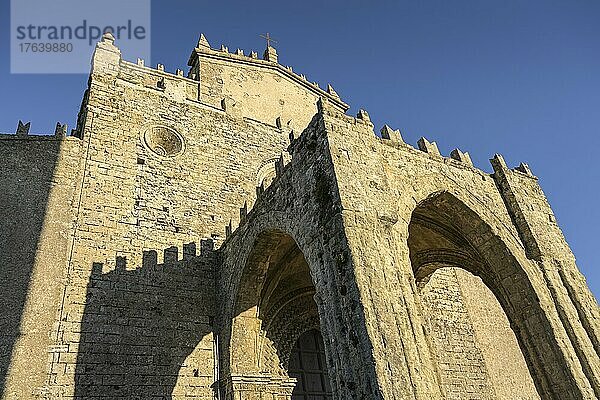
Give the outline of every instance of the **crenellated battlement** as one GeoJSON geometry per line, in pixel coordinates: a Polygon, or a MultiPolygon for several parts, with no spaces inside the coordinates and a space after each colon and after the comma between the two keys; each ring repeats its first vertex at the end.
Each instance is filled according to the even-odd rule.
{"type": "MultiPolygon", "coordinates": [[[[379,143],[403,151],[409,151],[415,154],[425,155],[434,160],[458,167],[475,169],[481,173],[488,174],[474,165],[469,153],[462,151],[458,148],[453,149],[448,157],[442,155],[435,141],[431,141],[422,136],[417,142],[416,148],[405,142],[399,129],[392,129],[389,125],[384,124],[380,131],[380,136],[375,135],[374,128],[370,118],[369,114],[366,110],[360,109],[355,117],[341,113],[330,107],[328,102],[321,99],[318,103],[318,110],[321,115],[332,116],[342,121],[350,126],[362,126],[361,133],[377,138],[379,143]]],[[[533,178],[535,178],[526,162],[512,169],[512,170],[533,178]]]]}
{"type": "Polygon", "coordinates": [[[37,133],[33,134],[30,132],[31,122],[24,123],[22,120],[19,120],[17,126],[15,133],[0,133],[0,140],[59,140],[66,137],[71,137],[78,138],[74,134],[76,130],[72,130],[70,135],[67,135],[68,127],[67,125],[57,121],[54,133],[37,133]]]}
{"type": "Polygon", "coordinates": [[[165,77],[167,79],[180,80],[189,82],[195,84],[198,82],[184,75],[184,70],[177,68],[174,73],[167,71],[164,64],[158,63],[155,68],[146,65],[145,60],[138,58],[135,63],[125,60],[121,60],[121,64],[129,68],[135,69],[141,72],[152,74],[159,76],[165,77]]]}
{"type": "Polygon", "coordinates": [[[96,47],[92,61],[92,67],[91,74],[92,80],[118,79],[127,83],[141,87],[147,90],[152,90],[178,101],[188,100],[198,102],[199,98],[198,82],[186,77],[182,69],[178,69],[173,73],[166,71],[164,64],[158,63],[155,68],[146,65],[145,60],[138,58],[136,62],[131,62],[123,59],[111,33],[105,33],[96,47]]]}
{"type": "Polygon", "coordinates": [[[213,269],[212,263],[215,259],[215,242],[211,239],[201,239],[199,249],[196,242],[185,243],[180,246],[169,246],[159,251],[151,249],[143,250],[141,256],[141,265],[128,265],[129,260],[127,255],[118,253],[113,260],[107,260],[106,264],[100,263],[95,263],[93,273],[106,273],[110,271],[121,272],[137,270],[150,273],[157,272],[177,272],[178,269],[182,271],[192,269],[197,266],[204,268],[213,269]]]}
{"type": "Polygon", "coordinates": [[[179,101],[183,101],[187,100],[197,102],[199,101],[198,88],[198,82],[184,76],[183,70],[178,69],[173,73],[165,70],[165,66],[159,63],[153,68],[145,65],[145,61],[139,58],[136,63],[120,60],[119,67],[119,78],[125,81],[139,85],[144,88],[156,91],[179,101]]]}
{"type": "Polygon", "coordinates": [[[528,164],[522,162],[517,166],[513,168],[509,168],[503,156],[499,154],[495,154],[493,158],[490,161],[495,172],[500,171],[505,171],[509,170],[523,176],[526,176],[535,180],[539,179],[532,173],[532,172],[528,164]]]}
{"type": "MultiPolygon", "coordinates": [[[[374,126],[367,111],[363,109],[359,109],[356,116],[351,116],[340,112],[335,108],[331,107],[330,103],[325,99],[321,98],[317,104],[319,114],[326,117],[333,117],[335,121],[340,121],[337,126],[335,123],[327,127],[334,130],[352,127],[357,127],[358,131],[353,130],[350,134],[355,135],[365,135],[388,147],[396,149],[400,151],[407,151],[415,155],[425,156],[432,160],[450,165],[459,168],[466,168],[475,170],[481,174],[489,175],[490,174],[481,169],[474,166],[470,154],[457,148],[453,149],[448,156],[442,155],[435,141],[431,141],[422,136],[417,142],[416,148],[405,142],[399,129],[394,129],[386,124],[380,129],[380,135],[375,135],[374,126]]],[[[511,170],[532,178],[537,179],[532,173],[527,163],[519,163],[521,164],[511,170]]]]}

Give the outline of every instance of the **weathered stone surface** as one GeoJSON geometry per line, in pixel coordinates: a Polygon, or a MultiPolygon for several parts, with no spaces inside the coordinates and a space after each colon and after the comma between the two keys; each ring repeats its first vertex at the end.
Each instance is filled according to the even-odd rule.
{"type": "Polygon", "coordinates": [[[368,113],[361,109],[356,118],[345,114],[348,107],[330,86],[325,91],[279,63],[276,49],[268,47],[263,61],[253,52],[214,50],[202,34],[190,58],[188,76],[124,61],[110,33],[96,47],[89,82],[72,136],[64,137],[67,127],[58,123],[55,136],[34,136],[20,123],[18,135],[0,135],[1,166],[0,231],[2,278],[2,387],[4,399],[50,398],[159,399],[297,399],[300,392],[336,399],[592,399],[600,395],[600,315],[596,301],[587,287],[536,178],[525,164],[511,171],[499,155],[492,160],[492,176],[474,167],[468,154],[457,149],[445,159],[432,141],[419,140],[418,150],[404,143],[399,131],[385,126],[377,138],[368,113]],[[325,358],[305,337],[323,338],[325,358]]]}

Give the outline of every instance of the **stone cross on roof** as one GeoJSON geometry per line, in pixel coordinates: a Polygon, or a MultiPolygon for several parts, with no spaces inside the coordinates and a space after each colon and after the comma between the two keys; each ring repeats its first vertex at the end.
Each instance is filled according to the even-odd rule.
{"type": "Polygon", "coordinates": [[[278,42],[272,38],[268,32],[264,35],[259,35],[260,37],[265,39],[267,43],[267,48],[271,47],[271,42],[276,43],[278,42]]]}
{"type": "Polygon", "coordinates": [[[271,46],[271,42],[276,43],[278,42],[272,38],[268,32],[264,35],[258,35],[263,38],[267,41],[267,46],[263,55],[263,59],[267,61],[275,62],[276,63],[278,62],[278,58],[277,53],[275,48],[271,46]]]}

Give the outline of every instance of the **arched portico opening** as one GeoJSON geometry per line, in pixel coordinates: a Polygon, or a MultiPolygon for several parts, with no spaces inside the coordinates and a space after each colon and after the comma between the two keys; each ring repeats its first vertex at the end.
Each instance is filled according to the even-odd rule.
{"type": "MultiPolygon", "coordinates": [[[[408,244],[412,268],[421,296],[421,310],[430,327],[431,349],[436,360],[441,383],[447,396],[454,398],[472,398],[474,390],[479,398],[550,398],[554,399],[581,398],[573,384],[574,380],[554,333],[548,308],[542,306],[539,295],[546,289],[536,275],[533,264],[528,264],[526,259],[519,262],[508,246],[478,214],[449,192],[439,192],[420,202],[413,212],[409,227],[408,244]],[[528,384],[524,390],[530,394],[520,397],[513,397],[522,388],[511,391],[516,377],[505,374],[501,376],[493,369],[502,363],[489,357],[504,357],[514,372],[522,376],[522,382],[533,381],[535,388],[528,384]],[[469,315],[469,302],[476,307],[486,302],[485,309],[493,309],[493,319],[477,326],[473,322],[479,315],[469,315]],[[497,343],[486,343],[493,348],[481,349],[481,340],[477,340],[477,329],[489,329],[489,334],[496,335],[502,332],[503,348],[497,343]],[[448,393],[450,387],[454,388],[454,393],[448,393]],[[513,332],[506,332],[506,327],[510,327],[513,332]]],[[[471,307],[471,313],[477,313],[477,308],[471,307]]]]}
{"type": "Polygon", "coordinates": [[[252,398],[256,392],[267,392],[278,398],[285,398],[303,400],[308,388],[311,395],[321,390],[305,379],[320,379],[322,384],[322,395],[331,394],[324,356],[324,346],[322,340],[316,345],[316,350],[302,346],[320,336],[320,321],[317,305],[314,299],[315,290],[309,266],[301,250],[291,236],[278,230],[270,230],[259,235],[255,241],[241,276],[233,309],[229,347],[229,380],[226,390],[226,398],[252,398]],[[298,364],[298,355],[307,362],[298,364]],[[317,356],[317,364],[312,363],[312,356],[317,356]]]}

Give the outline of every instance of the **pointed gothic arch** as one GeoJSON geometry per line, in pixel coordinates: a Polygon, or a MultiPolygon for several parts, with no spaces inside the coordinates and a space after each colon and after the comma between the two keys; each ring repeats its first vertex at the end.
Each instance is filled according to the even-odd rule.
{"type": "Polygon", "coordinates": [[[484,219],[457,197],[446,190],[432,194],[418,203],[411,216],[409,227],[408,246],[413,273],[418,287],[423,287],[436,271],[448,267],[461,268],[480,278],[499,302],[510,323],[538,392],[542,398],[563,399],[576,399],[581,398],[575,382],[572,363],[565,355],[557,330],[561,328],[555,318],[555,310],[550,309],[540,297],[548,296],[548,291],[535,264],[520,256],[515,255],[513,249],[497,234],[498,226],[491,227],[484,219]]]}
{"type": "Polygon", "coordinates": [[[284,398],[303,398],[292,396],[297,380],[289,375],[290,358],[302,335],[315,330],[320,330],[320,320],[315,298],[315,288],[309,265],[295,240],[288,234],[278,230],[268,230],[258,235],[250,252],[240,279],[233,309],[230,331],[229,356],[230,391],[239,391],[243,387],[235,382],[244,382],[246,386],[265,391],[284,398]]]}

